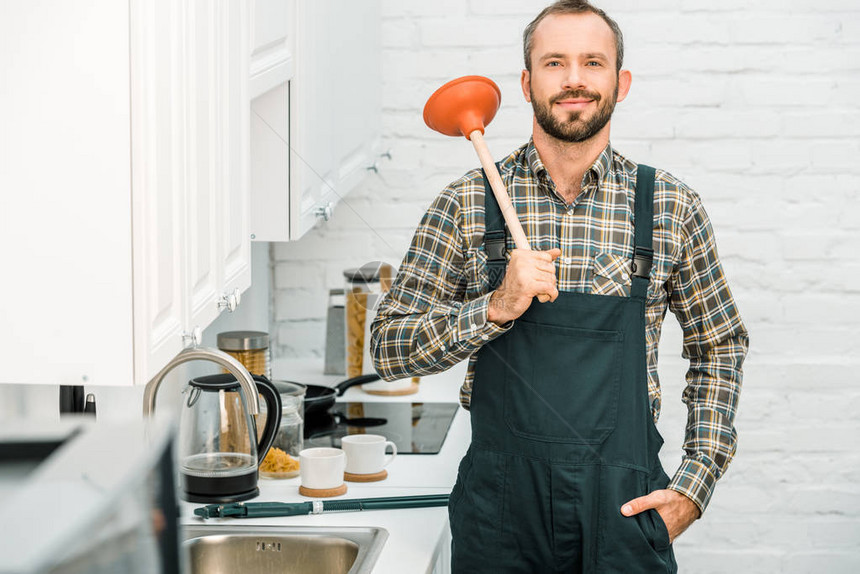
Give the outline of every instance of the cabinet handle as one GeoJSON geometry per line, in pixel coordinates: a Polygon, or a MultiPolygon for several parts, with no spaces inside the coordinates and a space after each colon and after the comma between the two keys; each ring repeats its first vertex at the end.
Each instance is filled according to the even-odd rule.
{"type": "Polygon", "coordinates": [[[241,301],[241,294],[238,288],[235,288],[233,292],[229,294],[223,294],[218,302],[218,307],[219,311],[226,309],[231,313],[235,311],[241,301]]]}
{"type": "Polygon", "coordinates": [[[195,347],[199,347],[202,343],[202,330],[199,326],[195,326],[190,332],[184,331],[181,333],[184,348],[195,347]]]}
{"type": "Polygon", "coordinates": [[[331,219],[333,212],[333,202],[328,202],[323,206],[317,207],[314,212],[315,216],[321,218],[325,221],[329,221],[331,219]]]}

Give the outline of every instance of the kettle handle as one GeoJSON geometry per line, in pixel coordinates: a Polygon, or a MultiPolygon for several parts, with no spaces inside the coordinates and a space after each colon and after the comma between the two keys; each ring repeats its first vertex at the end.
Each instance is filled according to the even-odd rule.
{"type": "Polygon", "coordinates": [[[260,376],[254,376],[255,383],[258,391],[262,396],[266,405],[266,420],[262,435],[257,447],[258,455],[258,465],[263,461],[270,448],[274,441],[277,432],[280,426],[282,407],[280,395],[272,383],[264,377],[260,376]]]}

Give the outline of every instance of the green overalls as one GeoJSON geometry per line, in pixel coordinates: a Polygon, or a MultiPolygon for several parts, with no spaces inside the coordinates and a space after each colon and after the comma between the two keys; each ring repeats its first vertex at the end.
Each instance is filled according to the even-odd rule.
{"type": "MultiPolygon", "coordinates": [[[[452,570],[456,573],[551,572],[602,573],[674,573],[677,569],[665,524],[654,509],[629,518],[619,513],[623,503],[668,485],[669,480],[657,457],[663,441],[652,420],[646,377],[645,305],[652,255],[654,169],[639,165],[635,197],[635,244],[631,296],[624,297],[562,292],[554,303],[533,303],[508,332],[483,346],[478,353],[471,402],[472,443],[461,463],[448,508],[452,533],[452,570]]],[[[487,183],[485,244],[491,288],[496,289],[504,271],[504,225],[499,208],[487,183]]]]}

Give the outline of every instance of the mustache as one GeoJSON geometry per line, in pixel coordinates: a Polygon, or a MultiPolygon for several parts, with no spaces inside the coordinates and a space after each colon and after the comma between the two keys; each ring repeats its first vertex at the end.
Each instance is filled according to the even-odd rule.
{"type": "Polygon", "coordinates": [[[555,103],[564,99],[578,99],[582,98],[594,100],[595,102],[599,102],[601,98],[600,94],[596,92],[591,92],[587,90],[579,89],[581,90],[571,90],[560,93],[554,96],[550,99],[550,103],[555,103]]]}

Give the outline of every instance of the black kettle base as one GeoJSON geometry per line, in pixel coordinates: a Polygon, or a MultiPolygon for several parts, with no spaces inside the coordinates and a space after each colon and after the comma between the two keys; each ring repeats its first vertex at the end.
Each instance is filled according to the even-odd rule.
{"type": "Polygon", "coordinates": [[[181,472],[181,489],[185,500],[192,502],[217,503],[228,503],[244,501],[260,495],[257,481],[258,473],[255,467],[247,471],[239,473],[224,474],[217,476],[200,476],[199,474],[185,471],[181,472]]]}
{"type": "Polygon", "coordinates": [[[202,503],[223,504],[243,501],[258,497],[260,488],[256,487],[254,489],[241,493],[236,494],[212,495],[204,495],[182,491],[182,498],[189,502],[202,503]]]}

